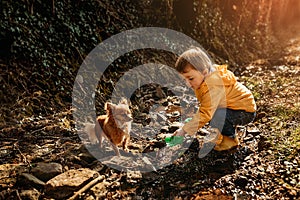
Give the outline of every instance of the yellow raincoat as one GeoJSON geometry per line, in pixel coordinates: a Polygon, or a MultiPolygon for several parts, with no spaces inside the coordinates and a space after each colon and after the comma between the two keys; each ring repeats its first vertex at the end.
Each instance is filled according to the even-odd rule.
{"type": "Polygon", "coordinates": [[[195,134],[197,130],[202,127],[211,120],[217,108],[227,108],[235,110],[243,110],[247,112],[256,112],[256,106],[252,92],[239,82],[237,80],[235,76],[232,72],[227,69],[227,65],[216,65],[214,69],[217,69],[207,76],[204,81],[199,88],[194,91],[197,98],[200,104],[200,106],[197,113],[193,116],[192,120],[188,122],[182,127],[184,131],[191,135],[195,134]]]}

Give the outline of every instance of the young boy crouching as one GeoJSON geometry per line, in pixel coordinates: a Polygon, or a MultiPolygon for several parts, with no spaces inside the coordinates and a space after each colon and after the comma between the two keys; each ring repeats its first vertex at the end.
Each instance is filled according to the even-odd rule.
{"type": "Polygon", "coordinates": [[[176,131],[174,135],[179,136],[183,136],[186,134],[192,135],[196,133],[198,129],[202,128],[208,121],[211,127],[216,129],[218,133],[218,137],[214,149],[220,151],[229,150],[238,146],[239,142],[235,132],[237,125],[246,125],[254,120],[256,113],[256,106],[252,92],[239,82],[237,80],[234,74],[228,70],[226,65],[214,65],[208,55],[201,48],[192,48],[180,55],[175,65],[176,70],[183,76],[189,86],[193,89],[200,104],[198,111],[193,117],[191,121],[187,122],[184,126],[176,131]]]}

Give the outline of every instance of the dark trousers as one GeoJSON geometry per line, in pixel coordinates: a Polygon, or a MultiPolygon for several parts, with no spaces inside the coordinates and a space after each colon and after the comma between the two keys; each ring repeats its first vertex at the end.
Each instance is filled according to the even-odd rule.
{"type": "Polygon", "coordinates": [[[222,134],[223,135],[228,136],[233,138],[236,136],[235,129],[237,125],[245,125],[253,121],[257,113],[253,112],[248,112],[241,110],[234,110],[226,108],[220,108],[218,109],[217,109],[211,121],[210,122],[210,126],[214,128],[218,128],[222,134]]]}

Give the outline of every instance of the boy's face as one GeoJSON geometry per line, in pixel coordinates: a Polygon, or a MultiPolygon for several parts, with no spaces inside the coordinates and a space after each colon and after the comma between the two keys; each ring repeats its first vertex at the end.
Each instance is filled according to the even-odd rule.
{"type": "Polygon", "coordinates": [[[193,88],[194,90],[198,89],[204,80],[205,76],[199,71],[195,69],[190,65],[188,64],[185,69],[183,73],[180,74],[183,76],[187,83],[189,87],[193,88]]]}

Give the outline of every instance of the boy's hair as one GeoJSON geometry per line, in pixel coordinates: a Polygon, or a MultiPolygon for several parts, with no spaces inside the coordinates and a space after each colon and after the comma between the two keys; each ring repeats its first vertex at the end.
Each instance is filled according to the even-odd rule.
{"type": "Polygon", "coordinates": [[[177,60],[175,65],[175,69],[180,73],[184,73],[188,64],[189,64],[195,69],[201,72],[202,72],[206,69],[208,69],[210,72],[213,65],[213,64],[210,58],[206,52],[200,48],[198,47],[194,47],[190,49],[181,54],[177,60]]]}

